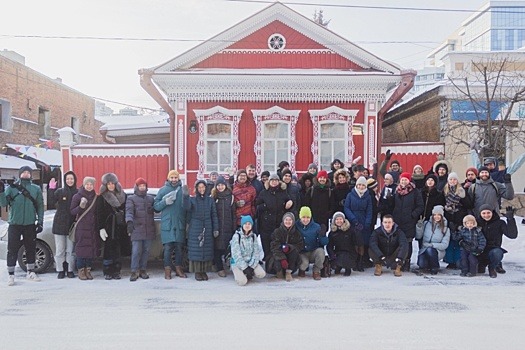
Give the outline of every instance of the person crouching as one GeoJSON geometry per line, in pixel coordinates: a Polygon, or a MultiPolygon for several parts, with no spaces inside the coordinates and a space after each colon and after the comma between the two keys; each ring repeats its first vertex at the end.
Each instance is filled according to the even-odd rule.
{"type": "Polygon", "coordinates": [[[276,277],[279,278],[283,278],[283,270],[285,273],[285,278],[287,282],[293,281],[292,272],[297,269],[300,262],[299,252],[304,248],[304,239],[300,232],[296,230],[294,223],[295,223],[295,218],[293,214],[288,212],[283,215],[282,224],[276,229],[273,232],[270,246],[272,254],[275,260],[275,267],[277,272],[276,277]]]}
{"type": "Polygon", "coordinates": [[[241,216],[241,226],[234,234],[230,242],[231,252],[230,266],[236,282],[239,286],[243,286],[254,277],[259,278],[264,278],[266,273],[259,263],[261,256],[261,249],[255,236],[252,230],[253,226],[253,220],[251,216],[247,215],[248,216],[241,216]]]}
{"type": "Polygon", "coordinates": [[[384,265],[394,270],[394,276],[399,277],[402,275],[401,268],[407,256],[409,243],[408,242],[404,232],[395,224],[392,215],[387,214],[383,218],[381,226],[373,231],[370,239],[369,254],[375,265],[374,275],[379,277],[382,273],[382,266],[384,265]]]}

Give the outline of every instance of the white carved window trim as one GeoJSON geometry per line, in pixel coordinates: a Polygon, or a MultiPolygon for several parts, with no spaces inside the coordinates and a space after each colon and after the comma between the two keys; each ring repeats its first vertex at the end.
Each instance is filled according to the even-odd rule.
{"type": "Polygon", "coordinates": [[[293,173],[295,170],[296,156],[298,149],[296,138],[296,125],[299,118],[300,110],[287,110],[277,106],[275,106],[265,110],[252,110],[253,117],[256,125],[256,141],[254,145],[254,152],[256,156],[256,169],[257,173],[261,173],[262,169],[262,161],[263,141],[264,143],[262,132],[264,123],[269,122],[285,122],[289,123],[289,132],[290,130],[289,143],[290,157],[288,161],[290,165],[290,169],[293,173]]]}
{"type": "Polygon", "coordinates": [[[342,122],[346,123],[347,131],[346,133],[347,137],[346,144],[347,144],[344,163],[346,164],[352,162],[355,150],[355,146],[353,140],[353,127],[355,118],[360,110],[347,110],[336,106],[332,106],[321,110],[309,110],[310,117],[313,125],[313,141],[311,145],[311,150],[313,157],[313,162],[319,165],[320,159],[319,150],[321,141],[320,134],[320,126],[322,123],[335,122],[342,122]]]}
{"type": "Polygon", "coordinates": [[[199,178],[204,178],[204,174],[206,173],[206,157],[205,153],[206,145],[205,146],[206,139],[205,135],[207,124],[212,123],[228,123],[232,125],[232,133],[231,137],[232,143],[232,162],[231,166],[236,170],[238,166],[238,158],[241,147],[239,139],[239,124],[243,110],[239,109],[232,110],[220,106],[216,106],[205,110],[193,109],[198,122],[199,139],[197,145],[197,151],[199,158],[199,170],[197,176],[199,178]]]}

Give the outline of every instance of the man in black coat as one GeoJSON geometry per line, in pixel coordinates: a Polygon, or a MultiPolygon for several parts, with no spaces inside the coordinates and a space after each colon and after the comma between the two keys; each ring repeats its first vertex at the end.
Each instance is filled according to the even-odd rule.
{"type": "Polygon", "coordinates": [[[408,242],[404,233],[394,222],[392,215],[388,214],[383,217],[381,226],[373,231],[370,239],[369,248],[369,254],[375,265],[374,275],[379,276],[382,274],[382,266],[384,265],[394,270],[394,275],[399,278],[402,274],[401,269],[408,252],[408,242]]]}

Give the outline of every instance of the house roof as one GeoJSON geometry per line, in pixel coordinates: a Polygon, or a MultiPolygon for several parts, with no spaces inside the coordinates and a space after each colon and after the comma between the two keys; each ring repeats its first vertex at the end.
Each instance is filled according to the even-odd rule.
{"type": "Polygon", "coordinates": [[[30,146],[17,144],[9,144],[9,143],[5,145],[12,149],[28,159],[38,163],[43,163],[50,166],[62,166],[62,155],[60,151],[41,147],[30,146]]]}
{"type": "Polygon", "coordinates": [[[366,70],[374,70],[396,74],[400,73],[401,67],[384,60],[326,28],[316,23],[281,3],[277,2],[262,10],[204,42],[161,65],[151,68],[154,73],[165,73],[189,69],[196,64],[229,47],[234,43],[246,37],[269,24],[276,21],[289,25],[307,37],[320,44],[329,50],[355,63],[366,70]]]}

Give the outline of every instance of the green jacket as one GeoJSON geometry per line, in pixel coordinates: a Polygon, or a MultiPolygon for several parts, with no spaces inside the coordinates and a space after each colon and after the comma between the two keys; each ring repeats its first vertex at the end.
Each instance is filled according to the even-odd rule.
{"type": "Polygon", "coordinates": [[[7,187],[3,193],[0,193],[0,206],[10,206],[8,222],[13,225],[34,225],[37,220],[39,224],[43,225],[44,210],[44,206],[42,192],[40,188],[29,180],[25,179],[21,179],[18,183],[27,189],[30,194],[36,201],[38,210],[35,210],[33,203],[30,199],[25,197],[18,189],[13,186],[7,187]]]}

